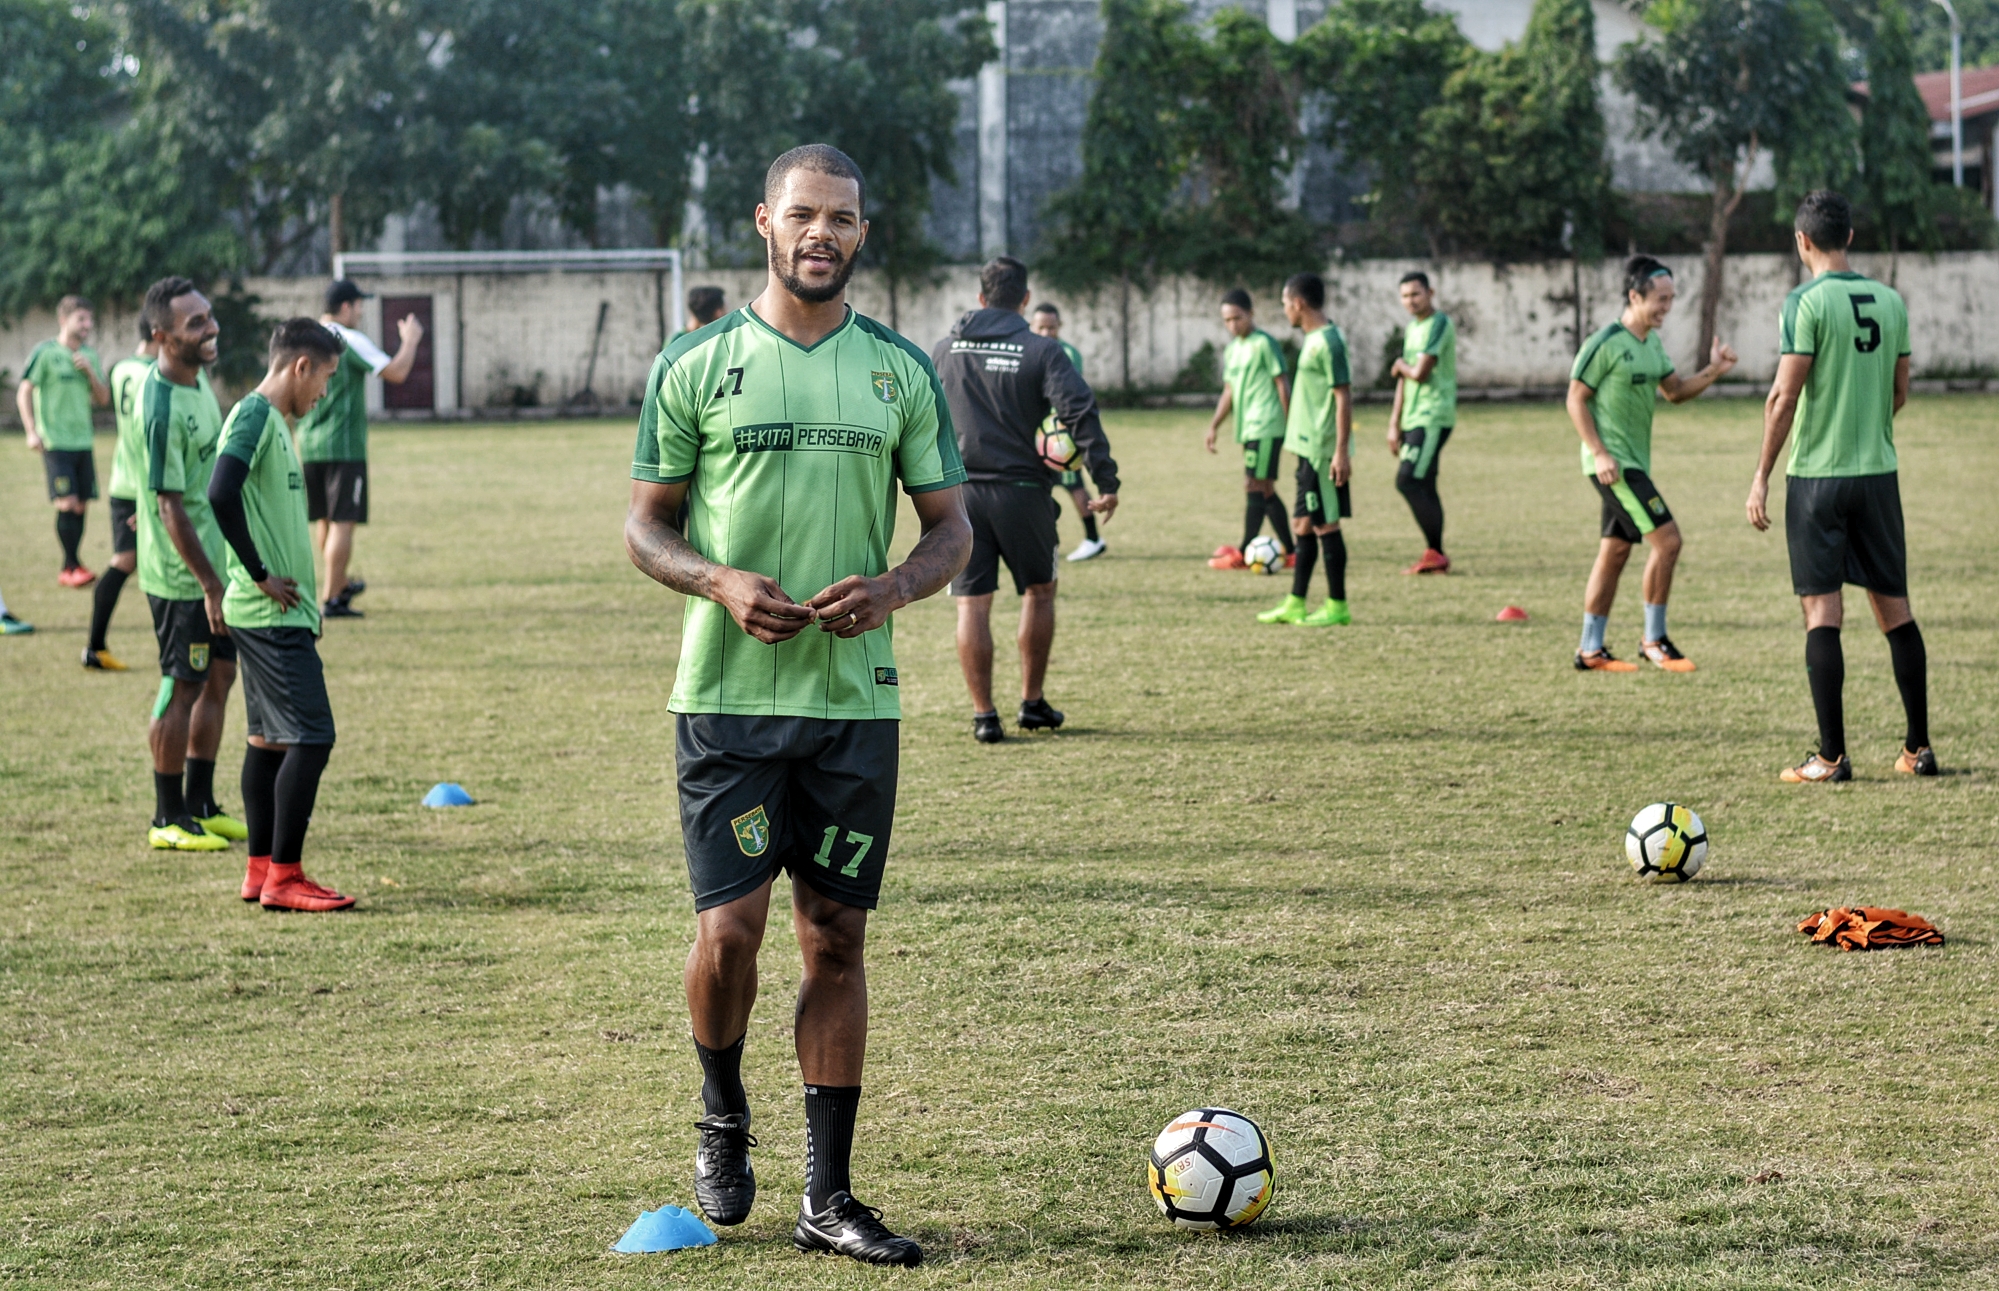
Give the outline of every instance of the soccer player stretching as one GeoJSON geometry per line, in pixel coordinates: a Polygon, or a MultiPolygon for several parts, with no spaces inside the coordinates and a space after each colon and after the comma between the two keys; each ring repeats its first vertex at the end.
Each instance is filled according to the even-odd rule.
{"type": "Polygon", "coordinates": [[[850,310],[843,297],[866,234],[863,178],[850,157],[823,144],[784,153],[770,167],[754,221],[768,248],[768,285],[754,301],[701,331],[676,338],[654,363],[641,413],[625,541],[633,562],[653,579],[689,597],[672,697],[682,829],[698,925],[684,980],[703,1083],[694,1193],[714,1223],[741,1224],[755,1200],[750,1106],[739,1072],[774,878],[788,869],[803,970],[793,1031],[805,1089],[809,1165],[793,1242],[804,1251],[835,1251],[868,1263],[917,1265],[923,1252],[852,1196],[849,1173],[869,1015],[863,951],[868,913],[877,904],[893,821],[898,761],[899,690],[889,624],[895,609],[938,592],[965,562],[972,541],[958,490],[964,476],[943,395],[926,356],[889,328],[850,310]],[[923,531],[903,565],[887,563],[900,479],[923,531]],[[684,498],[689,502],[685,533],[675,525],[684,498]]]}
{"type": "Polygon", "coordinates": [[[148,839],[154,848],[196,851],[226,850],[228,840],[246,838],[247,827],[222,811],[213,794],[214,767],[235,672],[236,651],[222,619],[222,540],[205,493],[215,461],[222,419],[216,399],[201,379],[201,368],[216,359],[219,330],[207,298],[185,277],[168,277],[150,286],[142,309],[159,355],[142,388],[143,427],[147,457],[139,510],[137,566],[141,589],[147,594],[159,647],[162,680],[149,731],[157,804],[148,839]]]}
{"type": "Polygon", "coordinates": [[[1324,315],[1324,281],[1316,274],[1300,273],[1286,283],[1281,297],[1288,322],[1306,334],[1290,402],[1285,439],[1298,458],[1292,527],[1299,540],[1291,593],[1280,605],[1257,616],[1260,622],[1322,626],[1351,624],[1345,582],[1347,555],[1339,523],[1352,515],[1349,488],[1352,420],[1350,363],[1343,335],[1324,315]],[[1306,603],[1315,563],[1323,550],[1329,598],[1317,611],[1307,612],[1306,603]]]}
{"type": "MultiPolygon", "coordinates": [[[[1085,532],[1084,540],[1065,558],[1072,563],[1094,559],[1108,549],[1100,537],[1096,515],[1090,506],[1091,498],[1080,467],[1060,471],[1059,483],[1070,495],[1085,532]]],[[[1061,338],[1062,318],[1058,307],[1051,302],[1040,302],[1032,310],[1031,329],[1035,334],[1055,340],[1080,375],[1083,371],[1083,361],[1079,349],[1061,338]]],[[[1052,409],[1044,428],[1051,432],[1057,428],[1059,422],[1052,409]]]]}
{"type": "Polygon", "coordinates": [[[1866,587],[1877,624],[1886,635],[1908,725],[1896,771],[1925,777],[1939,774],[1929,742],[1926,650],[1907,597],[1906,552],[1892,419],[1907,400],[1910,371],[1908,320],[1903,300],[1894,290],[1852,271],[1846,253],[1852,237],[1851,207],[1841,194],[1818,190],[1799,202],[1793,228],[1797,252],[1814,278],[1787,295],[1780,319],[1781,358],[1766,404],[1762,449],[1745,507],[1751,525],[1768,530],[1768,481],[1786,439],[1796,430],[1787,471],[1786,532],[1794,590],[1801,599],[1806,629],[1806,668],[1819,728],[1819,749],[1780,777],[1791,783],[1847,781],[1853,776],[1846,750],[1843,708],[1842,587],[1849,582],[1866,587]]]}
{"type": "Polygon", "coordinates": [[[289,430],[318,400],[339,364],[345,344],[333,331],[308,318],[291,318],[272,334],[266,378],[231,411],[207,494],[228,547],[228,585],[222,611],[241,658],[248,732],[241,782],[248,823],[248,859],[241,897],[272,910],[321,912],[348,909],[355,900],[316,884],[302,872],[302,848],[321,777],[335,740],[335,729],[316,643],[320,628],[313,552],[300,464],[289,430]]]}
{"type": "Polygon", "coordinates": [[[109,404],[109,390],[100,374],[100,360],[88,343],[94,328],[94,311],[89,301],[79,296],[66,296],[57,304],[58,336],[35,347],[16,389],[17,406],[29,450],[43,453],[49,496],[56,510],[55,527],[64,558],[58,580],[63,586],[79,588],[88,585],[96,575],[81,563],[78,550],[84,531],[88,502],[97,496],[91,409],[109,404]]]}
{"type": "Polygon", "coordinates": [[[1273,336],[1255,326],[1251,296],[1243,289],[1232,289],[1222,297],[1221,316],[1231,338],[1224,352],[1224,387],[1206,434],[1205,448],[1216,453],[1217,434],[1224,421],[1233,418],[1236,441],[1243,447],[1245,502],[1244,531],[1240,547],[1221,546],[1209,560],[1210,568],[1247,569],[1243,553],[1268,519],[1289,557],[1295,551],[1283,503],[1274,485],[1281,459],[1290,394],[1282,348],[1273,336]]]}
{"type": "Polygon", "coordinates": [[[114,364],[108,376],[117,435],[112,472],[107,492],[114,554],[95,590],[88,642],[81,658],[85,669],[125,671],[127,666],[109,652],[106,641],[110,620],[124,585],[136,568],[138,500],[146,469],[142,392],[158,351],[143,313],[138,320],[140,341],[135,353],[114,364]]]}
{"type": "Polygon", "coordinates": [[[1640,255],[1626,262],[1626,306],[1619,322],[1609,324],[1586,340],[1573,365],[1566,408],[1582,442],[1582,468],[1602,496],[1601,542],[1585,591],[1583,630],[1574,665],[1580,671],[1635,672],[1637,664],[1616,659],[1605,646],[1605,631],[1620,577],[1633,545],[1643,540],[1650,549],[1643,575],[1644,625],[1642,655],[1667,672],[1693,672],[1696,666],[1672,644],[1666,629],[1667,602],[1682,540],[1676,522],[1650,478],[1650,448],[1656,389],[1675,405],[1693,399],[1736,364],[1736,352],[1715,338],[1707,367],[1686,381],[1676,374],[1657,333],[1675,301],[1675,284],[1670,270],[1653,257],[1640,255]]]}
{"type": "Polygon", "coordinates": [[[1419,271],[1406,274],[1398,284],[1401,302],[1413,320],[1404,330],[1403,354],[1390,368],[1398,380],[1390,415],[1388,446],[1401,459],[1396,482],[1424,536],[1427,547],[1417,562],[1402,572],[1406,574],[1447,573],[1451,564],[1443,549],[1444,512],[1437,487],[1438,459],[1454,428],[1456,401],[1456,329],[1453,320],[1435,308],[1433,291],[1427,275],[1419,271]]]}

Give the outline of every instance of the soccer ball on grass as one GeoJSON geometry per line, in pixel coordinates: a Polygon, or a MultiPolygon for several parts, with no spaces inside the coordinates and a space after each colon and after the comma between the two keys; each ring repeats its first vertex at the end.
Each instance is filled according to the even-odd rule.
{"type": "Polygon", "coordinates": [[[1253,538],[1243,550],[1244,561],[1252,570],[1267,574],[1274,573],[1282,567],[1283,553],[1281,545],[1273,538],[1266,534],[1253,538]]]}
{"type": "Polygon", "coordinates": [[[1701,869],[1708,851],[1708,838],[1703,824],[1697,814],[1685,806],[1663,802],[1649,805],[1640,811],[1628,827],[1625,843],[1627,856],[1638,877],[1652,881],[1674,883],[1691,880],[1701,869]]]}
{"type": "Polygon", "coordinates": [[[1148,1164],[1148,1187],[1161,1212],[1179,1227],[1197,1230],[1219,1230],[1243,1227],[1253,1222],[1266,1208],[1274,1191],[1274,1169],[1267,1139],[1255,1121],[1225,1108],[1196,1108],[1171,1121],[1156,1139],[1148,1164]]]}

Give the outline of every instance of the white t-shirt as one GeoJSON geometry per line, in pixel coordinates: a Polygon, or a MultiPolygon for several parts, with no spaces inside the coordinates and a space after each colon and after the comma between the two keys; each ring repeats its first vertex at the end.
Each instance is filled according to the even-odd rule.
{"type": "Polygon", "coordinates": [[[343,338],[348,347],[369,364],[373,373],[379,375],[391,362],[391,357],[381,349],[363,332],[334,322],[327,322],[327,326],[343,338]]]}

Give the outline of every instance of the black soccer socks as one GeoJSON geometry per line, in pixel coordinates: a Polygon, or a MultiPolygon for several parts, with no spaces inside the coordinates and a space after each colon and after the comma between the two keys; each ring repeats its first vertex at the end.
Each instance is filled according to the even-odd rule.
{"type": "Polygon", "coordinates": [[[182,776],[178,773],[161,773],[156,771],[154,775],[156,795],[156,810],[154,822],[156,826],[171,825],[181,821],[187,814],[182,785],[182,776]]]}
{"type": "Polygon", "coordinates": [[[1246,551],[1249,545],[1260,533],[1265,516],[1262,495],[1252,492],[1245,495],[1244,533],[1239,549],[1246,551]]]}
{"type": "Polygon", "coordinates": [[[1919,751],[1929,745],[1927,722],[1927,661],[1924,641],[1917,624],[1913,620],[1887,633],[1894,675],[1905,706],[1907,725],[1905,748],[1911,752],[1919,751]]]}
{"type": "Polygon", "coordinates": [[[109,622],[129,573],[115,565],[110,565],[102,572],[95,588],[88,642],[89,651],[95,652],[107,649],[106,638],[109,622]]]}
{"type": "MultiPolygon", "coordinates": [[[[1347,599],[1346,586],[1347,553],[1342,530],[1336,529],[1318,536],[1318,544],[1322,549],[1325,561],[1329,599],[1342,602],[1347,599]]],[[[1304,567],[1311,543],[1301,544],[1299,565],[1304,567]]]]}
{"type": "Polygon", "coordinates": [[[1081,518],[1084,531],[1087,539],[1092,542],[1099,541],[1099,532],[1095,513],[1084,511],[1081,518]]]}
{"type": "Polygon", "coordinates": [[[851,1190],[850,1165],[861,1086],[837,1087],[809,1084],[804,1087],[807,1128],[807,1184],[804,1205],[807,1211],[816,1213],[825,1209],[834,1195],[851,1190]]]}
{"type": "Polygon", "coordinates": [[[1295,548],[1289,526],[1287,510],[1282,499],[1274,492],[1262,496],[1263,514],[1269,521],[1285,552],[1290,553],[1294,552],[1295,548]]]}
{"type": "Polygon", "coordinates": [[[246,744],[240,784],[245,811],[245,823],[248,831],[247,852],[251,857],[269,857],[272,853],[276,805],[276,781],[287,751],[246,744]]]}
{"type": "Polygon", "coordinates": [[[274,865],[301,865],[303,843],[309,824],[321,775],[330,757],[332,745],[326,744],[298,744],[287,749],[275,780],[273,828],[271,857],[274,865]]]}
{"type": "Polygon", "coordinates": [[[1838,627],[1821,627],[1807,630],[1805,654],[1809,683],[1820,732],[1819,754],[1826,762],[1837,762],[1845,753],[1843,706],[1844,667],[1840,631],[1838,627]]]}
{"type": "Polygon", "coordinates": [[[1308,532],[1298,544],[1290,594],[1301,599],[1308,595],[1321,544],[1308,532]]]}
{"type": "Polygon", "coordinates": [[[1423,534],[1428,549],[1443,551],[1444,514],[1434,477],[1417,478],[1409,464],[1405,463],[1397,478],[1397,489],[1405,498],[1423,534]]]}
{"type": "Polygon", "coordinates": [[[63,552],[63,570],[76,569],[80,564],[78,549],[85,530],[85,516],[80,513],[58,510],[55,516],[55,530],[63,552]]]}
{"type": "Polygon", "coordinates": [[[747,1095],[741,1079],[741,1064],[747,1035],[732,1044],[718,1049],[710,1049],[696,1040],[694,1044],[703,1075],[702,1098],[705,1112],[711,1116],[729,1116],[748,1112],[747,1095]]]}
{"type": "Polygon", "coordinates": [[[213,784],[215,765],[214,759],[205,759],[189,756],[185,763],[185,785],[184,798],[190,814],[199,819],[219,815],[219,809],[214,799],[213,784]]]}

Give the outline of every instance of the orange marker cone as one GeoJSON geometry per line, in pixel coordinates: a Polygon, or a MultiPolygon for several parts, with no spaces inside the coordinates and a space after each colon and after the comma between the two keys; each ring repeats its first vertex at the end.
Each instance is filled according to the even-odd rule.
{"type": "Polygon", "coordinates": [[[1502,608],[1498,613],[1495,620],[1499,622],[1526,622],[1529,618],[1528,612],[1516,606],[1509,605],[1502,608]]]}

